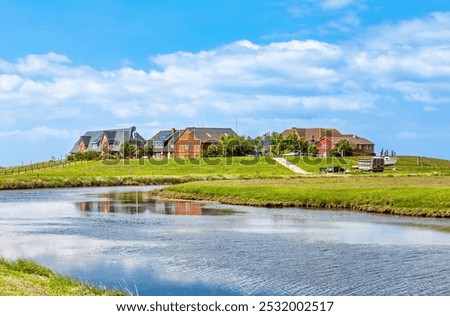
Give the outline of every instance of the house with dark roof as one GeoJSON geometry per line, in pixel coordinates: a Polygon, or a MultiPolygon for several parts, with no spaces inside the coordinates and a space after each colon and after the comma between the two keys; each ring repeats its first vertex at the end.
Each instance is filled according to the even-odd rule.
{"type": "Polygon", "coordinates": [[[89,151],[98,152],[102,155],[112,155],[119,154],[122,144],[126,142],[130,142],[140,148],[144,146],[146,140],[136,131],[136,127],[132,127],[123,129],[100,130],[94,131],[89,131],[80,137],[71,150],[70,153],[81,153],[89,151]]]}
{"type": "Polygon", "coordinates": [[[164,130],[160,131],[148,140],[148,146],[153,148],[153,158],[157,159],[170,158],[174,157],[175,143],[178,139],[180,135],[183,131],[173,128],[170,130],[164,130]]]}
{"type": "Polygon", "coordinates": [[[335,128],[294,128],[284,130],[281,136],[286,137],[291,134],[296,134],[299,138],[303,137],[308,140],[311,144],[315,144],[317,146],[320,156],[328,156],[329,154],[337,143],[342,140],[348,140],[353,146],[352,154],[355,156],[370,156],[375,154],[375,144],[368,139],[352,134],[343,134],[335,128]]]}
{"type": "Polygon", "coordinates": [[[284,130],[282,133],[282,137],[286,137],[291,134],[295,134],[300,138],[304,138],[310,142],[310,143],[314,143],[323,137],[338,137],[343,135],[336,129],[332,128],[300,128],[292,127],[292,128],[284,130]]]}
{"type": "Polygon", "coordinates": [[[371,156],[375,154],[374,143],[365,138],[354,135],[343,135],[336,137],[323,137],[315,143],[321,156],[328,156],[331,151],[338,142],[342,140],[347,140],[353,146],[352,155],[355,156],[371,156]]]}
{"type": "Polygon", "coordinates": [[[219,143],[221,138],[231,136],[229,135],[238,136],[231,128],[205,128],[189,127],[182,132],[174,143],[174,156],[177,158],[197,158],[202,156],[202,150],[207,150],[209,146],[219,143]]]}

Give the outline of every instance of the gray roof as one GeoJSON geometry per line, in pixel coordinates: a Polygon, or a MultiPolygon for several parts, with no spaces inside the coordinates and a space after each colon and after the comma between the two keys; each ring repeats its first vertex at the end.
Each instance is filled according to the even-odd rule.
{"type": "MultiPolygon", "coordinates": [[[[172,144],[176,142],[184,130],[176,130],[172,129],[170,130],[162,130],[160,131],[151,138],[149,139],[149,143],[152,147],[153,146],[157,145],[157,143],[162,143],[163,147],[163,152],[168,152],[169,150],[169,144],[172,143],[172,144]]],[[[169,151],[173,151],[173,148],[172,150],[169,151]]]]}
{"type": "Polygon", "coordinates": [[[215,143],[220,141],[221,137],[226,137],[230,135],[237,136],[237,134],[230,128],[205,128],[189,127],[185,129],[188,130],[195,135],[195,137],[201,141],[203,143],[215,143]]]}
{"type": "Polygon", "coordinates": [[[111,152],[119,152],[122,144],[127,141],[143,144],[145,143],[145,139],[138,133],[136,131],[136,127],[132,127],[123,129],[100,130],[94,131],[89,131],[80,137],[73,147],[70,153],[75,153],[79,152],[79,144],[81,140],[87,145],[86,151],[94,151],[98,152],[101,150],[100,143],[104,135],[105,135],[111,145],[111,152]]]}

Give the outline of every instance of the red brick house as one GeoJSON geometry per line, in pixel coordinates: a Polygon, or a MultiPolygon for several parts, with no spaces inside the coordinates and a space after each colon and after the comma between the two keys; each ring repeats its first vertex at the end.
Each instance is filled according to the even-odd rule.
{"type": "Polygon", "coordinates": [[[293,127],[282,132],[282,136],[285,137],[293,133],[299,137],[303,137],[313,144],[316,144],[320,156],[328,156],[329,154],[337,143],[342,140],[348,140],[353,146],[353,156],[370,156],[375,154],[375,144],[368,139],[351,134],[344,135],[336,129],[328,128],[297,128],[293,127]]]}
{"type": "Polygon", "coordinates": [[[185,129],[180,135],[174,144],[174,154],[175,158],[197,158],[201,157],[202,151],[207,149],[210,146],[214,144],[219,144],[221,137],[226,137],[230,135],[238,136],[231,128],[201,128],[191,127],[185,129]]]}
{"type": "Polygon", "coordinates": [[[319,156],[327,156],[330,152],[334,146],[334,145],[333,141],[329,138],[325,137],[322,137],[320,140],[315,143],[317,147],[319,156]]]}

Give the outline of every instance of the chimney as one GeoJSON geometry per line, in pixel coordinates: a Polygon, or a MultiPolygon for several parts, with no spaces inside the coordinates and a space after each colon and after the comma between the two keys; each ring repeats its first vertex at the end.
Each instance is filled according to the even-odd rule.
{"type": "Polygon", "coordinates": [[[175,128],[171,128],[171,132],[173,135],[176,131],[176,129],[175,128]]]}

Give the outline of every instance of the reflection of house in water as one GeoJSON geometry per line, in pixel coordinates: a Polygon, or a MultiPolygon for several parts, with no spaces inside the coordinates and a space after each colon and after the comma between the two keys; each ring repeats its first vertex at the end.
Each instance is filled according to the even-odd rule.
{"type": "Polygon", "coordinates": [[[202,215],[202,205],[197,203],[188,202],[170,201],[154,201],[154,213],[165,214],[190,215],[202,215]]]}
{"type": "Polygon", "coordinates": [[[126,199],[122,200],[112,200],[92,201],[75,203],[81,212],[93,212],[116,213],[132,214],[150,212],[148,213],[165,214],[190,215],[202,215],[202,205],[198,203],[174,201],[170,201],[152,200],[143,202],[141,198],[133,202],[126,199]]]}
{"type": "Polygon", "coordinates": [[[93,212],[116,213],[124,213],[129,214],[142,213],[146,211],[144,205],[138,204],[127,204],[119,202],[113,201],[94,201],[92,202],[82,202],[76,203],[78,207],[81,212],[93,212]]]}

